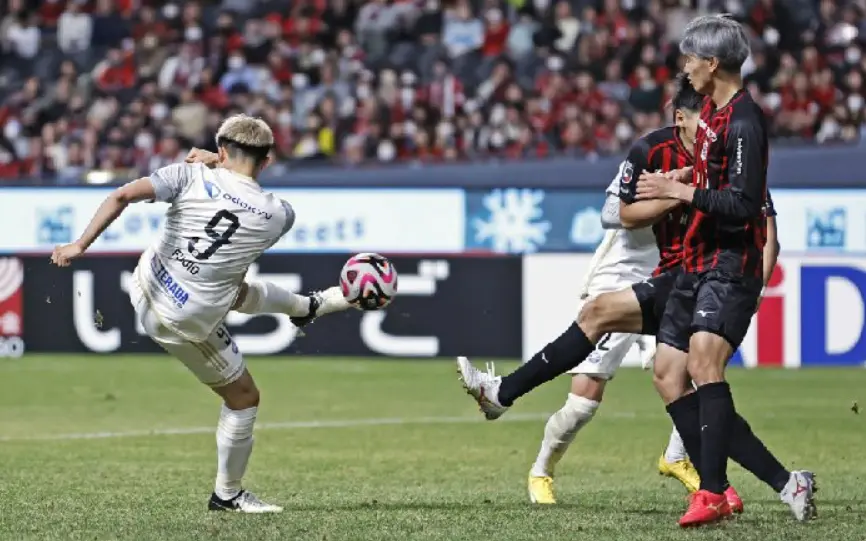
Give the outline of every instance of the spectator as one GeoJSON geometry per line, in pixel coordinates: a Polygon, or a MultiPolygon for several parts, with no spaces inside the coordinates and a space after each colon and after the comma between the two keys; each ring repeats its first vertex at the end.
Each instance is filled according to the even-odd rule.
{"type": "Polygon", "coordinates": [[[128,27],[127,22],[115,8],[114,0],[97,0],[95,13],[93,19],[93,26],[91,42],[94,47],[101,48],[118,48],[123,40],[130,37],[130,30],[128,27]]]}
{"type": "Polygon", "coordinates": [[[560,0],[556,3],[555,10],[556,26],[559,32],[560,36],[554,43],[555,49],[564,54],[570,53],[574,47],[580,31],[580,21],[573,15],[570,2],[564,0],[560,0]]]}
{"type": "Polygon", "coordinates": [[[94,69],[93,76],[95,85],[101,90],[108,92],[114,92],[131,89],[133,88],[136,82],[136,68],[132,51],[113,48],[108,51],[106,59],[98,64],[94,69]]]}
{"type": "MultiPolygon", "coordinates": [[[[166,93],[192,88],[199,84],[201,73],[204,68],[204,59],[200,54],[201,47],[196,39],[181,44],[178,54],[168,58],[162,65],[158,78],[158,83],[161,90],[166,93]]],[[[190,32],[194,38],[201,33],[199,29],[193,27],[190,32]]]]}
{"type": "Polygon", "coordinates": [[[479,50],[484,42],[484,27],[480,20],[473,17],[470,6],[465,1],[458,4],[454,16],[445,21],[443,43],[452,62],[455,72],[462,75],[468,71],[475,59],[473,53],[479,50]]]}
{"type": "Polygon", "coordinates": [[[93,26],[92,18],[89,14],[82,12],[81,7],[85,4],[85,0],[72,0],[67,6],[66,10],[60,16],[58,22],[58,46],[66,55],[73,55],[81,53],[89,49],[91,41],[93,26]]]}
{"type": "Polygon", "coordinates": [[[37,24],[38,20],[35,13],[26,14],[22,13],[15,22],[11,23],[7,30],[6,39],[10,50],[22,66],[26,65],[34,60],[39,53],[41,40],[41,31],[37,24]]]}
{"type": "Polygon", "coordinates": [[[183,137],[192,141],[198,141],[203,138],[207,113],[207,108],[203,102],[197,100],[195,94],[191,88],[184,88],[180,94],[180,102],[174,109],[171,116],[173,124],[177,127],[178,133],[183,137]]]}
{"type": "Polygon", "coordinates": [[[248,65],[245,57],[242,52],[236,51],[230,55],[227,61],[227,70],[220,81],[220,85],[224,91],[231,92],[237,87],[241,87],[254,92],[258,90],[260,80],[258,72],[248,65]]]}

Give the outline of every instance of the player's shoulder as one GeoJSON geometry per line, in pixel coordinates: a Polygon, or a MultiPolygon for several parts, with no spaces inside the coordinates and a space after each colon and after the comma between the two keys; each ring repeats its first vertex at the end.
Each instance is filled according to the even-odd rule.
{"type": "Polygon", "coordinates": [[[642,143],[645,148],[650,149],[661,145],[673,143],[675,140],[676,134],[674,126],[666,126],[654,130],[647,133],[638,139],[637,141],[642,143]]]}
{"type": "Polygon", "coordinates": [[[734,126],[741,127],[751,125],[753,128],[763,126],[765,122],[766,118],[765,114],[761,106],[756,102],[748,91],[744,89],[741,93],[734,98],[730,106],[730,124],[734,126]]]}

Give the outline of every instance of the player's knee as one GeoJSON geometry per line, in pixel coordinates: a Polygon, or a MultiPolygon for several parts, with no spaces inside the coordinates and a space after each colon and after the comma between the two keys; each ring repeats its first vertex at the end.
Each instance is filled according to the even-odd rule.
{"type": "Polygon", "coordinates": [[[693,380],[699,385],[724,380],[724,368],[727,360],[731,354],[732,349],[726,340],[721,336],[707,332],[697,332],[691,338],[689,347],[690,349],[687,362],[688,372],[693,380]]]}
{"type": "Polygon", "coordinates": [[[612,322],[612,311],[605,300],[605,296],[602,295],[588,301],[583,307],[577,319],[578,324],[590,340],[597,341],[604,334],[611,331],[608,330],[612,322]]]}
{"type": "Polygon", "coordinates": [[[579,375],[572,378],[571,392],[571,396],[576,396],[598,403],[602,401],[607,381],[603,378],[579,375]]]}
{"type": "Polygon", "coordinates": [[[227,407],[233,410],[241,410],[259,406],[260,396],[259,390],[249,373],[245,371],[241,377],[225,386],[215,389],[218,394],[222,397],[227,407]]]}

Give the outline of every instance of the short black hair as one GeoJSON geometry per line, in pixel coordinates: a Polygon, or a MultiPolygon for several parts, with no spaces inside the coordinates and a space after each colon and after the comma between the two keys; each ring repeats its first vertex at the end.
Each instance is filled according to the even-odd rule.
{"type": "Polygon", "coordinates": [[[676,78],[676,91],[671,101],[674,112],[678,109],[696,112],[701,110],[704,98],[704,96],[698,93],[689,81],[686,73],[680,73],[676,78]]]}

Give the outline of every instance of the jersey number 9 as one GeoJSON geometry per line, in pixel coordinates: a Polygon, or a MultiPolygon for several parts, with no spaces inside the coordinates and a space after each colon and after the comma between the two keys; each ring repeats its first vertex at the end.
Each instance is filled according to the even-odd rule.
{"type": "Polygon", "coordinates": [[[212,242],[201,252],[195,246],[202,240],[199,236],[191,238],[188,243],[188,250],[193,257],[198,260],[205,260],[210,258],[221,247],[230,243],[230,239],[240,226],[239,220],[237,216],[231,212],[224,209],[216,213],[204,228],[204,231],[212,242]],[[221,233],[216,230],[216,228],[222,220],[228,221],[228,225],[221,233]]]}

